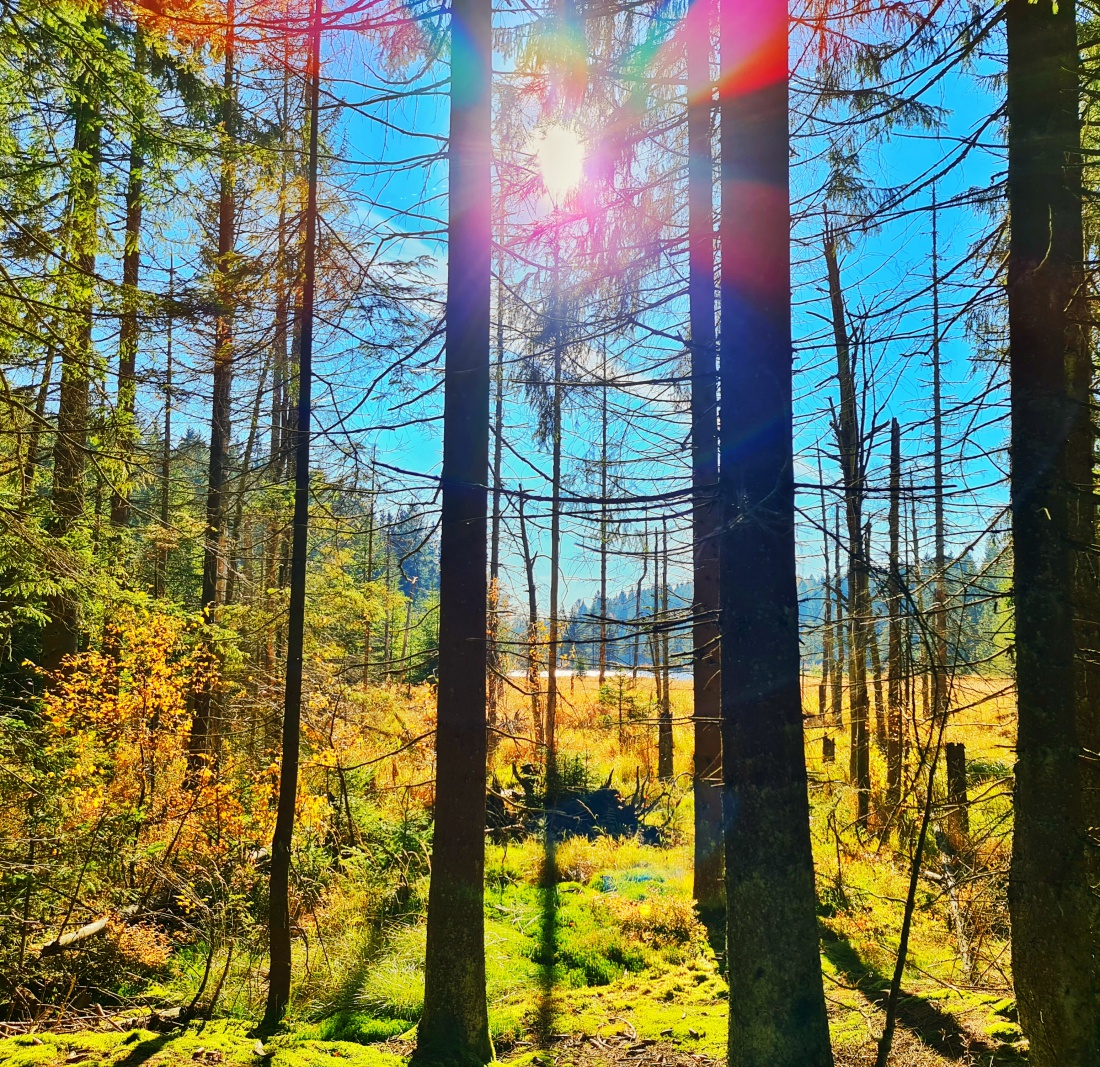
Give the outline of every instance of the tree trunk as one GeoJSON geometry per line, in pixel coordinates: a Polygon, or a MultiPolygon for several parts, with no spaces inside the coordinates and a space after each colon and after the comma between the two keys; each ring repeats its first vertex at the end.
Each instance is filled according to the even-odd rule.
{"type": "Polygon", "coordinates": [[[830,721],[835,727],[843,728],[843,709],[846,635],[845,624],[845,608],[841,566],[841,545],[839,507],[835,507],[833,528],[834,532],[834,567],[833,571],[835,598],[835,660],[832,671],[832,684],[830,721]]]}
{"type": "Polygon", "coordinates": [[[487,491],[484,483],[488,465],[491,292],[491,58],[492,8],[490,0],[453,0],[452,24],[448,262],[441,537],[436,805],[427,922],[424,1007],[419,1026],[414,1063],[488,1062],[492,1057],[487,1015],[483,901],[486,768],[486,726],[487,491]]]}
{"type": "Polygon", "coordinates": [[[887,591],[888,597],[888,651],[887,672],[888,712],[886,752],[887,756],[887,808],[892,815],[901,800],[904,730],[902,631],[901,625],[902,583],[900,568],[900,474],[901,466],[900,425],[894,418],[891,424],[891,441],[889,495],[889,570],[887,591]]]}
{"type": "Polygon", "coordinates": [[[938,262],[938,209],[933,188],[932,223],[932,287],[933,309],[932,355],[933,387],[933,467],[934,541],[936,577],[934,589],[931,678],[933,715],[946,719],[948,711],[948,681],[946,559],[943,460],[942,368],[940,348],[939,283],[938,262]]]}
{"type": "Polygon", "coordinates": [[[715,0],[693,0],[688,15],[687,39],[689,171],[688,176],[691,388],[693,600],[692,623],[694,759],[693,764],[694,822],[694,899],[711,943],[720,956],[724,955],[725,901],[722,844],[721,747],[721,682],[719,632],[719,514],[716,498],[718,475],[717,366],[715,315],[712,128],[713,98],[711,35],[715,0]]]}
{"type": "Polygon", "coordinates": [[[637,583],[634,615],[635,625],[633,649],[632,684],[636,686],[640,662],[642,623],[642,592],[647,574],[648,562],[648,536],[644,537],[642,557],[643,567],[637,583]]]}
{"type": "MultiPolygon", "coordinates": [[[[161,537],[167,539],[170,520],[170,489],[172,433],[171,423],[172,409],[173,340],[174,296],[174,266],[170,266],[169,273],[168,307],[166,329],[166,359],[164,385],[164,420],[160,478],[160,513],[161,537]]],[[[163,598],[167,591],[168,548],[166,543],[158,547],[154,584],[154,597],[163,598]]]]}
{"type": "MultiPolygon", "coordinates": [[[[131,141],[125,204],[125,218],[122,275],[122,312],[120,323],[116,411],[117,439],[121,469],[118,485],[113,488],[111,502],[111,524],[117,527],[127,526],[130,516],[130,482],[132,478],[133,452],[138,435],[135,423],[136,391],[136,361],[139,337],[138,296],[141,256],[141,231],[144,200],[144,180],[145,156],[143,125],[144,119],[143,109],[139,105],[133,119],[135,125],[131,141]]],[[[140,71],[144,69],[144,45],[139,31],[135,43],[135,67],[140,71]]]]}
{"type": "Polygon", "coordinates": [[[500,646],[501,622],[500,588],[499,584],[502,489],[503,411],[504,377],[504,311],[503,256],[499,256],[497,275],[495,395],[493,424],[492,493],[492,509],[489,581],[489,632],[490,636],[487,719],[491,732],[488,738],[490,754],[494,748],[497,735],[495,729],[499,716],[499,707],[503,692],[503,658],[500,646]]]}
{"type": "MultiPolygon", "coordinates": [[[[52,496],[54,514],[50,529],[57,537],[67,536],[84,512],[90,389],[95,359],[92,339],[100,199],[101,136],[103,122],[99,104],[100,87],[95,73],[86,68],[78,75],[70,103],[73,121],[73,144],[70,167],[70,206],[64,234],[67,261],[66,300],[72,324],[61,350],[60,392],[54,450],[52,496]]],[[[39,665],[47,670],[58,670],[65,656],[76,653],[78,647],[79,621],[76,605],[66,593],[47,596],[46,608],[49,619],[42,631],[39,665]]],[[[101,17],[91,13],[86,17],[89,25],[101,17]]]]}
{"type": "MultiPolygon", "coordinates": [[[[215,623],[222,563],[226,455],[230,438],[231,396],[233,365],[233,310],[231,274],[236,240],[235,154],[236,96],[234,50],[235,4],[230,0],[227,10],[227,36],[222,89],[222,153],[219,196],[218,243],[215,283],[217,306],[215,325],[210,442],[203,558],[202,609],[207,627],[215,623]]],[[[213,694],[207,685],[195,694],[188,748],[188,764],[191,777],[197,772],[213,742],[213,694]]]]}
{"type": "Polygon", "coordinates": [[[541,748],[545,741],[543,720],[540,703],[539,632],[537,589],[534,567],[535,561],[531,551],[524,507],[523,485],[520,485],[517,505],[522,549],[528,590],[528,633],[527,637],[528,657],[527,681],[531,704],[532,722],[536,748],[541,748]]]}
{"type": "Polygon", "coordinates": [[[868,627],[870,614],[867,559],[865,555],[862,509],[865,486],[865,473],[849,332],[840,275],[835,235],[827,226],[824,243],[836,354],[840,408],[835,427],[845,500],[849,559],[849,657],[851,742],[850,753],[850,777],[856,788],[858,805],[857,824],[866,829],[870,808],[869,697],[867,683],[868,627]]]}
{"type": "Polygon", "coordinates": [[[601,452],[600,475],[600,564],[598,678],[598,685],[601,690],[605,682],[607,665],[607,588],[608,566],[608,392],[606,369],[606,350],[603,365],[603,381],[601,385],[601,452]]]}
{"type": "Polygon", "coordinates": [[[662,541],[662,575],[660,612],[661,688],[659,706],[658,745],[658,777],[662,780],[671,780],[674,775],[674,741],[670,694],[670,675],[669,652],[668,545],[667,524],[663,522],[662,541]]]}
{"type": "Polygon", "coordinates": [[[721,107],[722,188],[721,345],[721,493],[724,509],[721,543],[721,653],[729,998],[729,1061],[732,1067],[832,1067],[819,954],[802,717],[794,512],[787,53],[788,19],[785,2],[766,0],[752,6],[723,0],[721,107]]]}
{"type": "Polygon", "coordinates": [[[548,675],[546,710],[546,785],[548,798],[557,796],[558,777],[556,735],[558,686],[557,674],[559,651],[559,601],[560,579],[562,439],[562,367],[565,327],[559,284],[558,248],[555,248],[553,307],[553,331],[554,343],[552,397],[552,460],[549,625],[547,663],[548,675]]]}
{"type": "Polygon", "coordinates": [[[320,58],[322,0],[315,0],[311,21],[308,90],[309,136],[303,272],[299,320],[301,337],[298,367],[298,399],[294,441],[294,500],[289,605],[288,609],[286,678],[279,788],[271,855],[269,893],[269,986],[263,1025],[269,1031],[281,1022],[291,991],[292,939],[289,887],[292,843],[297,792],[304,665],[304,640],[309,511],[312,356],[314,321],[315,261],[317,225],[317,192],[320,58]]]}
{"type": "Polygon", "coordinates": [[[1010,452],[1018,704],[1018,729],[1014,803],[1015,821],[1009,890],[1014,976],[1021,1025],[1030,1042],[1030,1062],[1036,1067],[1074,1064],[1088,1067],[1100,1063],[1100,979],[1096,939],[1100,924],[1100,901],[1088,883],[1076,680],[1074,610],[1074,464],[1070,443],[1089,411],[1074,395],[1073,374],[1085,358],[1086,333],[1072,313],[1084,278],[1081,196],[1078,50],[1074,0],[1056,6],[1007,0],[1008,185],[1011,226],[1008,279],[1011,434],[1010,452]]]}

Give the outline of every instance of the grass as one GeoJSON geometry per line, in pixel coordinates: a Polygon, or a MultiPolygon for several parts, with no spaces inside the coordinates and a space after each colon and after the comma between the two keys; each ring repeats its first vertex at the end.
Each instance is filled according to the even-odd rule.
{"type": "MultiPolygon", "coordinates": [[[[542,1034],[627,1034],[719,1060],[726,1054],[726,989],[691,907],[690,685],[672,682],[677,780],[650,817],[664,827],[663,847],[608,839],[563,841],[553,851],[556,886],[547,888],[547,853],[537,839],[487,847],[485,910],[490,1026],[500,1058],[523,1067],[542,1034]]],[[[1011,702],[997,680],[962,679],[956,684],[948,738],[967,744],[973,866],[986,873],[956,893],[966,919],[972,967],[962,971],[950,900],[939,883],[921,878],[905,976],[896,1067],[928,1067],[976,1055],[975,1063],[1021,1063],[1010,978],[1001,884],[1010,814],[1007,787],[1014,739],[1011,702]]],[[[367,862],[354,861],[330,880],[295,946],[297,979],[288,1032],[269,1044],[272,1064],[298,1065],[342,1061],[373,1067],[393,1067],[403,1059],[423,1001],[425,876],[415,866],[396,892],[367,862]]],[[[838,1064],[871,1063],[898,944],[902,906],[909,879],[907,849],[893,834],[855,833],[853,793],[846,782],[846,734],[809,721],[806,759],[811,776],[812,836],[818,876],[823,970],[838,1064]],[[827,732],[837,739],[837,763],[822,764],[821,737],[827,732]]],[[[264,983],[257,959],[242,947],[232,962],[220,1010],[233,1017],[168,1037],[141,1031],[0,1039],[0,1062],[17,1067],[87,1061],[119,1066],[258,1062],[245,1020],[256,1018],[264,983]]],[[[626,793],[655,773],[655,728],[649,720],[625,717],[620,744],[617,702],[600,701],[594,679],[578,679],[566,685],[558,732],[562,750],[577,755],[600,784],[609,774],[626,793]]],[[[495,749],[496,772],[503,782],[532,755],[527,741],[507,739],[495,749]]],[[[180,958],[160,992],[183,999],[197,955],[180,958]]],[[[922,861],[933,875],[942,857],[933,844],[922,861]]],[[[644,716],[652,697],[643,684],[634,697],[644,716]]],[[[519,699],[508,714],[522,727],[525,704],[519,699]]],[[[876,750],[872,772],[880,782],[886,773],[876,750]]]]}

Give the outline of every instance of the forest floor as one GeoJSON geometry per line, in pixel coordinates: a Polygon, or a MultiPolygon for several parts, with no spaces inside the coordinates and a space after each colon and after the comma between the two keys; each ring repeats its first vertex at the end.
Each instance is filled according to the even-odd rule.
{"type": "MultiPolygon", "coordinates": [[[[634,841],[567,839],[548,856],[538,839],[489,846],[487,858],[486,937],[490,1018],[498,1059],[515,1067],[705,1067],[725,1061],[727,989],[704,933],[694,918],[691,899],[691,797],[685,790],[665,812],[665,844],[653,847],[634,841]],[[546,889],[545,870],[553,862],[559,883],[546,889]]],[[[1006,778],[1011,761],[1012,722],[997,684],[974,679],[958,701],[949,737],[964,741],[973,775],[969,836],[974,877],[948,895],[933,866],[920,883],[892,1066],[1023,1064],[1027,1061],[1012,1002],[1002,897],[1008,823],[1006,778]]],[[[87,1063],[123,1067],[266,1063],[298,1067],[345,1062],[363,1067],[402,1067],[411,1051],[422,995],[423,915],[390,926],[364,959],[352,967],[338,957],[356,944],[351,919],[344,939],[312,948],[341,979],[309,1002],[304,989],[288,1030],[259,1045],[250,1032],[255,996],[263,976],[252,963],[222,1000],[225,1018],[163,1033],[150,1028],[148,1010],[105,1016],[99,1028],[59,1034],[48,1026],[0,1039],[0,1064],[22,1067],[87,1063]]],[[[888,827],[860,835],[852,831],[842,732],[810,721],[807,736],[825,990],[837,1063],[846,1067],[873,1064],[898,941],[909,872],[905,848],[889,842],[888,827]],[[821,734],[837,739],[836,763],[823,764],[821,734]]],[[[621,745],[597,746],[592,730],[615,731],[578,721],[573,745],[602,777],[610,764],[626,783],[634,774],[622,759],[621,745]]],[[[173,986],[167,981],[160,991],[168,1004],[173,986]]]]}

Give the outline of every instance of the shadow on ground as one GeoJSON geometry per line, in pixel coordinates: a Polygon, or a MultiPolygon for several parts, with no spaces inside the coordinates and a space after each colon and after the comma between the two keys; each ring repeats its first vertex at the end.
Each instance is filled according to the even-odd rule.
{"type": "MultiPolygon", "coordinates": [[[[933,1003],[902,988],[898,999],[897,1018],[899,1023],[911,1032],[926,1046],[949,1060],[972,1063],[1005,1065],[1026,1064],[1027,1059],[1010,1046],[989,1043],[970,1032],[950,1013],[933,1003]]],[[[821,950],[843,977],[871,1003],[885,1011],[889,995],[890,981],[861,956],[849,940],[826,927],[821,927],[821,950]]]]}

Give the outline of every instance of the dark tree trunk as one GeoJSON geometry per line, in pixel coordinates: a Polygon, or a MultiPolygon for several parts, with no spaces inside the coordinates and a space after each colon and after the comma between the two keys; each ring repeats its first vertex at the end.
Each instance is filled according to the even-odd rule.
{"type": "Polygon", "coordinates": [[[721,352],[721,493],[725,511],[721,542],[721,655],[729,997],[729,1063],[738,1067],[827,1067],[832,1061],[819,955],[802,718],[794,514],[787,56],[788,20],[786,3],[769,0],[750,6],[735,0],[723,0],[721,108],[722,187],[721,352]]]}
{"type": "MultiPolygon", "coordinates": [[[[172,404],[174,289],[174,266],[170,266],[166,331],[166,360],[164,384],[164,416],[160,479],[160,522],[162,530],[161,537],[166,539],[170,520],[171,493],[172,404]]],[[[167,592],[168,547],[166,543],[158,547],[154,583],[154,597],[163,598],[167,592]]]]}
{"type": "Polygon", "coordinates": [[[527,680],[531,704],[533,735],[538,749],[544,744],[544,726],[540,703],[539,636],[539,625],[535,563],[531,550],[525,515],[523,489],[521,484],[518,497],[518,517],[528,593],[528,632],[527,636],[528,662],[527,680]]]}
{"type": "Polygon", "coordinates": [[[936,577],[934,591],[932,637],[932,669],[931,673],[933,714],[942,718],[947,717],[949,695],[948,686],[947,609],[945,517],[944,502],[942,370],[940,343],[938,224],[938,209],[933,190],[932,231],[932,287],[933,309],[932,356],[933,402],[933,472],[934,540],[936,577]]]}
{"type": "Polygon", "coordinates": [[[718,475],[717,364],[715,317],[712,127],[713,99],[711,35],[715,0],[693,0],[688,16],[687,44],[689,169],[688,178],[689,241],[689,308],[690,322],[693,512],[693,578],[694,600],[692,616],[694,723],[694,899],[712,945],[720,955],[724,951],[725,897],[723,881],[721,771],[721,683],[719,633],[719,516],[716,498],[718,475]]]}
{"type": "Polygon", "coordinates": [[[269,986],[263,1026],[268,1031],[279,1025],[289,1000],[292,974],[292,922],[289,892],[292,842],[297,794],[304,665],[304,641],[309,507],[312,362],[317,222],[317,191],[320,57],[322,0],[315,0],[311,23],[308,80],[308,108],[309,136],[302,289],[299,316],[301,338],[298,367],[298,402],[294,436],[294,500],[287,635],[287,661],[279,788],[271,857],[269,891],[269,986]]]}
{"type": "MultiPolygon", "coordinates": [[[[145,147],[142,126],[145,119],[140,105],[134,117],[135,127],[131,143],[125,203],[125,219],[122,273],[122,313],[120,321],[116,414],[119,456],[122,462],[121,483],[113,489],[111,500],[111,524],[117,527],[127,526],[130,516],[130,482],[132,475],[133,451],[138,435],[135,423],[136,391],[136,361],[139,337],[138,298],[141,257],[141,232],[144,198],[145,147]]],[[[144,68],[144,47],[139,33],[135,45],[135,65],[139,71],[144,68]]]]}
{"type": "Polygon", "coordinates": [[[483,897],[486,770],[486,710],[487,496],[490,372],[491,280],[491,54],[492,8],[490,0],[453,0],[452,29],[448,267],[441,538],[436,804],[428,910],[424,1005],[414,1062],[421,1063],[487,1062],[493,1057],[487,1019],[483,897]]]}
{"type": "Polygon", "coordinates": [[[870,807],[870,708],[867,682],[868,634],[870,607],[867,559],[865,553],[862,510],[865,487],[865,474],[856,393],[856,383],[835,236],[827,227],[824,245],[837,363],[837,373],[840,404],[835,426],[846,511],[849,563],[848,601],[851,746],[849,774],[857,792],[859,826],[866,828],[870,807]]]}
{"type": "Polygon", "coordinates": [[[1011,395],[1011,501],[1014,553],[1018,727],[1013,848],[1009,890],[1014,978],[1021,1024],[1029,1041],[1033,1067],[1100,1064],[1100,975],[1095,933],[1100,929],[1100,902],[1087,879],[1080,741],[1078,734],[1074,614],[1074,465],[1071,445],[1089,411],[1074,395],[1074,372],[1085,360],[1086,333],[1073,314],[1079,289],[1084,285],[1077,32],[1074,0],[1056,6],[1007,0],[1009,157],[1008,183],[1011,230],[1008,283],[1011,395]]]}
{"type": "Polygon", "coordinates": [[[493,420],[492,495],[488,609],[490,638],[487,719],[490,730],[488,741],[490,754],[495,747],[497,735],[495,731],[499,716],[499,709],[503,692],[503,657],[500,645],[501,627],[501,602],[499,578],[502,511],[502,472],[504,393],[504,307],[503,256],[498,258],[496,316],[496,364],[494,370],[494,384],[495,396],[493,420]]]}
{"type": "Polygon", "coordinates": [[[904,728],[902,632],[901,620],[902,584],[900,568],[900,472],[901,468],[900,427],[895,418],[891,425],[891,441],[889,495],[889,568],[887,594],[888,598],[888,644],[887,677],[888,707],[886,749],[887,761],[887,808],[893,814],[901,799],[904,728]]]}
{"type": "Polygon", "coordinates": [[[659,642],[661,654],[661,688],[659,708],[658,745],[658,777],[663,780],[671,780],[674,775],[674,740],[670,693],[669,616],[668,561],[668,545],[667,524],[663,524],[660,562],[662,577],[661,588],[659,642]]]}
{"type": "MultiPolygon", "coordinates": [[[[222,134],[223,153],[220,174],[216,292],[217,308],[214,342],[211,415],[201,603],[205,622],[209,627],[215,623],[222,561],[226,456],[230,438],[231,398],[233,366],[233,319],[231,271],[236,239],[235,152],[236,98],[234,51],[233,43],[235,8],[231,0],[227,9],[228,33],[223,73],[222,134]]],[[[212,744],[213,692],[204,686],[195,696],[188,748],[189,775],[193,777],[201,765],[212,744]]]]}
{"type": "Polygon", "coordinates": [[[642,623],[642,593],[647,573],[648,561],[648,536],[644,538],[642,557],[643,567],[637,583],[635,601],[634,623],[635,627],[633,647],[632,684],[636,685],[640,663],[642,623]]]}
{"type": "Polygon", "coordinates": [[[835,657],[831,675],[830,724],[843,729],[843,703],[844,691],[846,634],[845,625],[845,608],[841,564],[841,543],[839,510],[837,506],[834,510],[834,566],[833,571],[835,602],[835,618],[834,639],[835,657]]]}
{"type": "MultiPolygon", "coordinates": [[[[54,447],[52,497],[54,512],[51,531],[61,538],[70,532],[84,512],[90,389],[95,359],[92,339],[99,216],[102,118],[99,105],[100,88],[96,74],[86,70],[77,77],[75,91],[70,101],[73,124],[73,145],[70,167],[70,209],[65,224],[67,304],[73,327],[62,347],[57,430],[54,447]]],[[[78,651],[79,623],[76,605],[69,596],[62,594],[47,597],[48,621],[42,631],[39,665],[48,670],[58,670],[64,657],[78,651]]],[[[89,24],[99,16],[89,14],[89,24]]]]}

